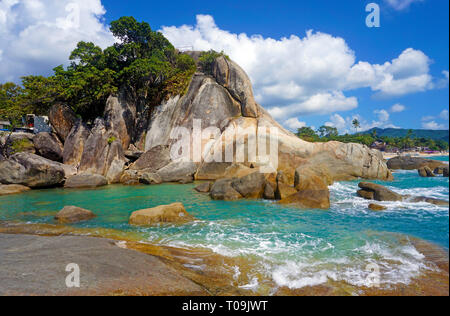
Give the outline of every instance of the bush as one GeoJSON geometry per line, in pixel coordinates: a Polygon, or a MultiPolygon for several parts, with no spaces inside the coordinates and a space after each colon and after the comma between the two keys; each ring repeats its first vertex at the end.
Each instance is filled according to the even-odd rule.
{"type": "Polygon", "coordinates": [[[199,65],[204,73],[208,74],[212,74],[213,69],[212,68],[215,61],[218,57],[223,56],[227,59],[229,60],[229,56],[225,55],[223,51],[219,53],[213,50],[210,50],[210,51],[202,53],[199,58],[199,65]]]}

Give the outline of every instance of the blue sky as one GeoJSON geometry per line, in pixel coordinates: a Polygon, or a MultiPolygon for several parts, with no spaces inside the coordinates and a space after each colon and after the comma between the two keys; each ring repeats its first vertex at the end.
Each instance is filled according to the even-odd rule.
{"type": "Polygon", "coordinates": [[[28,71],[45,72],[46,67],[64,62],[63,55],[67,55],[67,47],[81,37],[104,46],[112,42],[106,24],[121,16],[130,15],[149,23],[154,30],[161,30],[177,46],[193,46],[197,49],[223,49],[247,71],[254,83],[257,100],[272,113],[275,118],[291,129],[305,125],[318,127],[326,123],[338,127],[341,132],[348,131],[353,118],[358,117],[366,129],[375,126],[388,127],[448,129],[449,90],[448,86],[449,34],[449,2],[444,0],[389,0],[367,1],[342,0],[278,1],[180,1],[174,0],[166,2],[99,0],[91,1],[83,0],[67,1],[66,6],[60,6],[62,0],[0,0],[0,36],[19,43],[26,28],[40,29],[54,20],[61,22],[67,16],[67,3],[76,2],[83,6],[80,25],[75,31],[63,25],[63,30],[46,29],[54,34],[54,40],[44,44],[45,52],[33,52],[31,57],[22,52],[28,50],[18,46],[19,55],[10,47],[0,46],[0,63],[4,64],[10,57],[10,64],[23,65],[29,63],[28,67],[11,66],[9,71],[0,71],[0,80],[14,79],[28,71]],[[368,28],[365,23],[366,16],[365,7],[368,2],[378,3],[381,9],[381,28],[368,28]],[[7,17],[30,21],[30,25],[16,22],[15,28],[1,34],[2,10],[7,17]],[[52,11],[43,17],[35,18],[38,8],[52,11]]]}

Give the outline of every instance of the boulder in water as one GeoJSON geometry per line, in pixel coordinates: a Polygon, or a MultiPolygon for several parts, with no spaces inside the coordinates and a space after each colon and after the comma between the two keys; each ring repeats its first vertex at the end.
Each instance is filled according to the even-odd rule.
{"type": "Polygon", "coordinates": [[[5,195],[17,194],[25,192],[30,190],[30,188],[22,185],[10,184],[12,185],[6,185],[0,184],[0,196],[5,195]]]}
{"type": "Polygon", "coordinates": [[[401,201],[403,200],[403,196],[390,190],[383,186],[378,184],[365,182],[358,183],[360,188],[365,191],[372,192],[374,196],[373,200],[382,201],[401,201]]]}
{"type": "Polygon", "coordinates": [[[103,186],[108,184],[108,180],[103,176],[96,174],[82,173],[69,177],[65,182],[64,188],[91,188],[103,186]]]}
{"type": "Polygon", "coordinates": [[[169,205],[163,205],[153,208],[141,210],[133,212],[129,220],[129,224],[134,225],[144,226],[148,226],[161,223],[185,223],[196,219],[188,213],[185,209],[182,203],[174,203],[169,205]]]}
{"type": "Polygon", "coordinates": [[[60,223],[73,223],[90,220],[91,219],[96,217],[96,215],[90,211],[79,207],[73,206],[65,206],[61,211],[56,214],[55,219],[56,220],[60,223]]]}

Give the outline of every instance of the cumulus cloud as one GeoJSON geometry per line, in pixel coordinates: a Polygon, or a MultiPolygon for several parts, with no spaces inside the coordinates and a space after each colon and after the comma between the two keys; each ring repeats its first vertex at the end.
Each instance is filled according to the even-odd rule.
{"type": "Polygon", "coordinates": [[[16,81],[20,76],[32,74],[48,74],[49,70],[60,64],[66,64],[71,51],[75,48],[78,41],[92,41],[104,48],[114,42],[112,35],[102,21],[105,10],[100,0],[1,0],[0,6],[0,57],[2,64],[0,71],[0,81],[16,81]]]}
{"type": "Polygon", "coordinates": [[[373,64],[363,61],[357,61],[355,54],[343,38],[324,33],[309,31],[302,37],[295,35],[278,39],[268,38],[258,35],[236,34],[219,28],[211,15],[198,15],[196,25],[168,26],[162,27],[161,32],[177,47],[191,46],[196,50],[210,50],[223,51],[244,68],[252,80],[257,101],[267,108],[276,119],[284,120],[296,116],[315,114],[330,114],[334,112],[351,110],[358,107],[358,99],[348,94],[352,90],[362,88],[370,88],[375,94],[383,96],[399,96],[432,88],[432,77],[429,73],[430,60],[423,52],[410,48],[405,49],[398,57],[382,64],[373,64]]]}
{"type": "Polygon", "coordinates": [[[292,131],[296,131],[298,129],[306,126],[306,123],[304,122],[299,121],[297,118],[292,118],[285,121],[285,126],[292,131]]]}
{"type": "Polygon", "coordinates": [[[376,127],[381,128],[399,128],[391,123],[389,119],[390,118],[389,113],[385,110],[375,110],[373,114],[377,115],[377,120],[368,121],[359,115],[358,114],[351,116],[343,117],[338,114],[334,114],[330,116],[330,121],[325,123],[326,126],[336,127],[341,134],[352,133],[356,132],[353,126],[353,120],[356,119],[360,122],[360,126],[359,131],[366,131],[376,127]]]}
{"type": "Polygon", "coordinates": [[[425,0],[385,0],[385,4],[386,2],[389,6],[398,11],[401,11],[407,9],[411,4],[424,1],[425,0]]]}
{"type": "Polygon", "coordinates": [[[445,109],[440,113],[439,117],[444,120],[449,120],[449,111],[445,109]]]}
{"type": "Polygon", "coordinates": [[[443,124],[438,124],[438,123],[434,121],[430,121],[428,122],[424,122],[423,121],[422,126],[424,129],[439,130],[443,130],[448,128],[448,126],[446,126],[443,124]]]}
{"type": "Polygon", "coordinates": [[[396,104],[395,104],[391,107],[390,111],[393,113],[398,113],[402,112],[407,108],[403,105],[398,103],[396,104]]]}

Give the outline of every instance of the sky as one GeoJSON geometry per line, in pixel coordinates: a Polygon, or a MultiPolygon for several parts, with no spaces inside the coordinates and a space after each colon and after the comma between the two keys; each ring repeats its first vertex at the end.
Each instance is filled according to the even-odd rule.
{"type": "Polygon", "coordinates": [[[247,72],[252,81],[256,100],[287,128],[293,130],[306,125],[318,129],[322,125],[335,126],[341,133],[352,132],[351,123],[355,117],[360,120],[362,129],[394,127],[403,128],[449,129],[449,2],[445,0],[340,0],[270,1],[262,0],[230,1],[222,2],[197,0],[185,1],[172,0],[167,2],[102,0],[0,0],[0,82],[13,81],[18,82],[22,75],[49,75],[55,66],[66,63],[70,52],[80,40],[91,41],[104,48],[115,42],[108,28],[110,22],[122,16],[134,16],[137,20],[149,22],[153,30],[161,31],[177,48],[224,51],[247,72]],[[380,7],[380,28],[369,28],[366,24],[366,5],[372,2],[380,7]]]}

